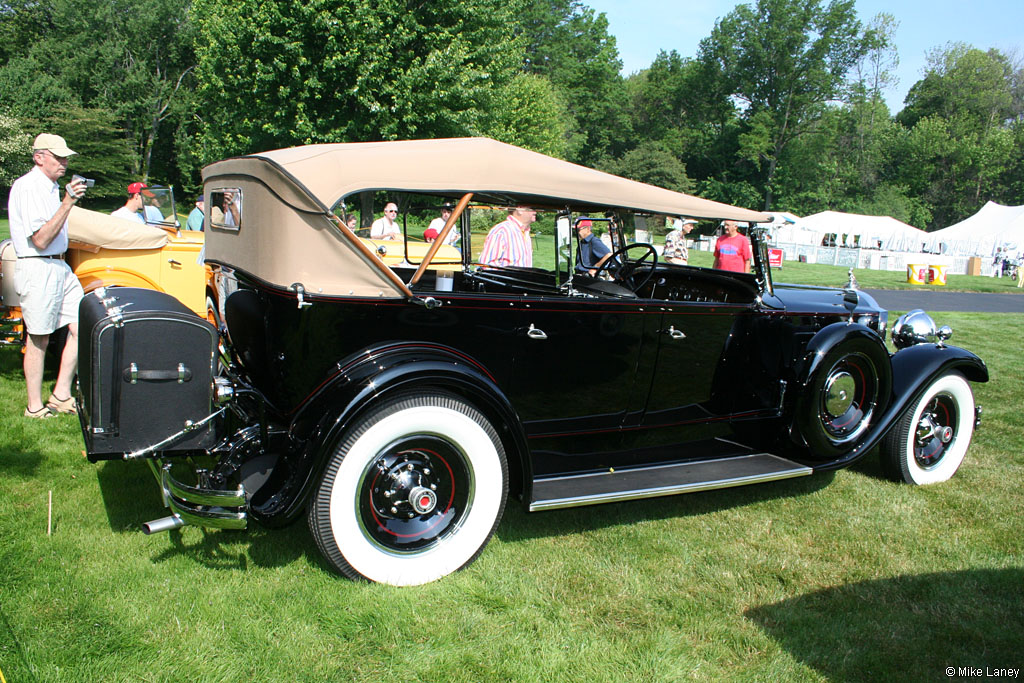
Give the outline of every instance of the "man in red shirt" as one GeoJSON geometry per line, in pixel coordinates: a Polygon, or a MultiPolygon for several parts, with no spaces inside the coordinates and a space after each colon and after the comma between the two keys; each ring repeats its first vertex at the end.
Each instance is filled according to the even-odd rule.
{"type": "Polygon", "coordinates": [[[714,268],[725,270],[745,273],[750,272],[750,264],[752,260],[752,252],[751,245],[747,237],[739,233],[736,221],[727,219],[723,224],[725,234],[717,240],[714,252],[714,268]]]}

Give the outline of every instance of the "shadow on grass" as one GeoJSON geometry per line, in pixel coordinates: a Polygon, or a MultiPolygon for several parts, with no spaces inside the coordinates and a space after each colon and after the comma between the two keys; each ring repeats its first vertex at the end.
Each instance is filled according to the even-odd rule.
{"type": "Polygon", "coordinates": [[[153,557],[154,562],[163,562],[184,554],[209,569],[234,570],[246,570],[250,563],[263,568],[279,567],[288,565],[304,556],[313,564],[329,572],[330,568],[322,558],[305,524],[296,523],[284,529],[269,529],[255,526],[243,531],[235,530],[201,529],[201,537],[196,540],[192,534],[188,539],[179,529],[168,532],[169,546],[153,557]]]}
{"type": "MultiPolygon", "coordinates": [[[[507,542],[573,533],[651,520],[697,516],[724,509],[784,498],[805,496],[827,486],[834,479],[834,473],[828,472],[795,479],[719,490],[530,514],[515,499],[508,502],[497,536],[507,542]]],[[[284,566],[305,555],[311,564],[330,572],[334,571],[322,557],[302,518],[285,528],[271,530],[252,523],[247,531],[204,529],[198,539],[192,531],[173,530],[168,533],[169,545],[152,558],[159,563],[184,553],[205,566],[216,569],[245,569],[249,561],[263,567],[284,566]]],[[[142,533],[140,524],[168,515],[160,499],[158,486],[147,465],[142,462],[111,461],[99,465],[98,479],[109,524],[114,532],[142,533]]]]}
{"type": "Polygon", "coordinates": [[[496,534],[503,540],[510,542],[535,538],[561,535],[570,532],[590,531],[607,527],[644,521],[696,516],[731,508],[784,498],[804,496],[826,487],[834,478],[835,472],[826,472],[800,478],[731,488],[583,507],[530,513],[517,501],[510,500],[496,534]]]}
{"type": "MultiPolygon", "coordinates": [[[[201,537],[197,540],[192,532],[186,535],[180,529],[167,532],[169,546],[153,558],[156,563],[184,553],[205,566],[216,569],[245,569],[250,561],[263,568],[287,565],[305,554],[325,569],[330,569],[322,560],[313,540],[301,518],[285,529],[268,529],[251,524],[247,531],[208,529],[200,529],[201,537]]],[[[140,461],[109,461],[99,465],[97,477],[110,528],[115,532],[143,533],[140,527],[143,523],[167,516],[169,512],[162,504],[159,487],[148,465],[140,461]]]]}
{"type": "Polygon", "coordinates": [[[1021,668],[1024,662],[1024,571],[1020,568],[953,571],[860,582],[831,588],[748,610],[745,614],[797,659],[820,672],[828,680],[939,680],[993,677],[993,669],[1021,668]]]}
{"type": "Polygon", "coordinates": [[[0,447],[0,473],[28,479],[36,475],[46,456],[38,450],[26,450],[20,446],[15,446],[3,443],[0,447]]]}

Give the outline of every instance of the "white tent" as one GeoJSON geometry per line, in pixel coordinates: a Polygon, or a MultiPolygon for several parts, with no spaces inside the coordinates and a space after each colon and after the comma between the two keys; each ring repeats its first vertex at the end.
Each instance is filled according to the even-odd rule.
{"type": "Polygon", "coordinates": [[[894,251],[919,252],[927,239],[929,233],[887,216],[871,216],[830,211],[825,211],[804,218],[798,221],[793,228],[813,233],[817,244],[821,244],[826,235],[835,234],[835,244],[839,246],[870,248],[878,248],[894,251]]]}
{"type": "Polygon", "coordinates": [[[1024,206],[1005,206],[989,201],[974,215],[956,224],[929,234],[929,250],[956,255],[965,256],[993,256],[997,249],[1001,248],[1014,252],[1019,248],[1024,248],[1024,206]]]}

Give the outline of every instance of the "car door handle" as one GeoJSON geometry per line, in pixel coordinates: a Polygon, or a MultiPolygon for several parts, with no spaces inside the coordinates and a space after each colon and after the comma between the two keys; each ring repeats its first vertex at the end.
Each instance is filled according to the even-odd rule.
{"type": "Polygon", "coordinates": [[[664,331],[667,335],[668,334],[672,339],[677,340],[683,339],[687,336],[680,330],[678,330],[671,325],[669,329],[664,331]]]}
{"type": "Polygon", "coordinates": [[[175,266],[180,267],[182,263],[174,259],[168,259],[168,263],[172,266],[175,266]]]}
{"type": "Polygon", "coordinates": [[[527,336],[532,339],[541,340],[547,340],[547,334],[542,330],[537,328],[532,324],[531,324],[527,332],[527,336]]]}

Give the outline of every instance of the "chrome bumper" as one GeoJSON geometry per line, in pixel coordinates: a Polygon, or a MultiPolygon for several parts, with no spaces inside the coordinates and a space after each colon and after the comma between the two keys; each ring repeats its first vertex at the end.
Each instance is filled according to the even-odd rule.
{"type": "Polygon", "coordinates": [[[0,346],[22,345],[23,333],[23,322],[21,318],[11,317],[9,318],[0,318],[0,346]]]}
{"type": "Polygon", "coordinates": [[[162,463],[158,460],[147,460],[160,485],[165,506],[173,513],[170,517],[144,524],[144,529],[148,533],[189,525],[226,529],[243,529],[247,528],[246,501],[244,488],[240,485],[236,490],[225,490],[209,489],[184,484],[174,478],[171,473],[173,463],[162,463]]]}

